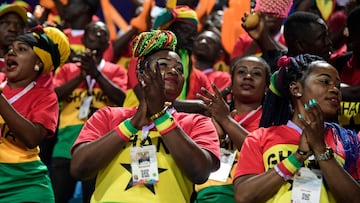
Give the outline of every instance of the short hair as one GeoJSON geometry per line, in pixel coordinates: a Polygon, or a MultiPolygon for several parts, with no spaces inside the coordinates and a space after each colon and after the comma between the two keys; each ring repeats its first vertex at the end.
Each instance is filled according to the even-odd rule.
{"type": "Polygon", "coordinates": [[[242,57],[238,58],[235,58],[235,59],[231,61],[231,78],[233,78],[235,69],[235,66],[240,62],[249,59],[253,58],[257,58],[259,61],[263,66],[266,72],[266,84],[269,84],[270,80],[271,73],[271,69],[268,63],[261,57],[259,57],[255,55],[251,55],[242,57]]]}
{"type": "Polygon", "coordinates": [[[94,14],[96,13],[98,9],[100,4],[100,0],[84,0],[84,4],[85,2],[89,7],[90,8],[89,13],[94,14]]]}
{"type": "Polygon", "coordinates": [[[357,6],[352,10],[348,16],[347,21],[347,27],[350,35],[351,34],[360,31],[360,23],[358,22],[360,18],[360,6],[357,6]]]}
{"type": "Polygon", "coordinates": [[[320,16],[317,15],[309,12],[299,11],[297,11],[290,15],[285,22],[284,27],[284,37],[287,44],[287,45],[291,45],[291,43],[293,43],[297,40],[301,38],[303,32],[298,32],[301,30],[308,29],[310,23],[319,23],[320,16]]]}

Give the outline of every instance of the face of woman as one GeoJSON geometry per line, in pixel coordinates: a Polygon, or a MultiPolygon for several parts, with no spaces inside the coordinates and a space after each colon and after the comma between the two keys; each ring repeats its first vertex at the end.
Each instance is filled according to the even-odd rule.
{"type": "Polygon", "coordinates": [[[34,80],[38,73],[34,69],[35,64],[37,63],[39,59],[35,53],[29,45],[23,42],[19,41],[13,42],[5,56],[5,65],[4,72],[5,72],[9,82],[15,82],[24,81],[24,83],[30,82],[34,80]]]}
{"type": "Polygon", "coordinates": [[[307,103],[311,99],[315,99],[320,106],[324,114],[324,117],[329,119],[334,117],[338,110],[340,103],[341,99],[340,84],[340,79],[339,75],[337,71],[334,67],[329,64],[325,62],[317,62],[311,66],[313,66],[312,70],[309,74],[305,80],[304,90],[302,92],[303,97],[301,97],[303,104],[307,103]]]}
{"type": "Polygon", "coordinates": [[[167,97],[168,101],[172,101],[176,99],[180,94],[181,93],[184,81],[183,72],[183,66],[180,59],[179,55],[175,52],[167,50],[162,50],[155,53],[149,57],[149,64],[151,68],[155,69],[157,63],[159,66],[159,68],[161,72],[162,78],[164,81],[165,92],[167,97]]]}
{"type": "Polygon", "coordinates": [[[236,64],[234,68],[234,72],[232,78],[232,91],[234,96],[236,100],[243,102],[250,103],[257,102],[261,102],[267,88],[266,77],[267,79],[267,73],[266,69],[262,63],[255,57],[248,57],[250,58],[243,59],[236,64]]]}

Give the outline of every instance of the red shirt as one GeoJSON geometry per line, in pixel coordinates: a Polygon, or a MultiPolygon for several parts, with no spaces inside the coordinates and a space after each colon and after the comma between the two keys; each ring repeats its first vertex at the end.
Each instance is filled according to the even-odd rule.
{"type": "Polygon", "coordinates": [[[357,67],[354,60],[354,56],[352,56],[348,62],[345,65],[342,70],[340,74],[341,80],[342,82],[352,86],[360,85],[360,67],[357,67]]]}
{"type": "MultiPolygon", "coordinates": [[[[240,37],[236,40],[234,48],[232,53],[231,54],[231,59],[232,59],[243,56],[245,52],[249,47],[253,41],[253,40],[247,33],[243,33],[245,34],[240,35],[240,37]]],[[[283,35],[283,33],[281,33],[278,40],[277,41],[286,46],[285,39],[283,35]]],[[[256,54],[261,54],[261,49],[258,47],[256,51],[256,54]]]]}
{"type": "Polygon", "coordinates": [[[211,84],[213,84],[214,83],[219,90],[221,90],[231,85],[232,81],[231,80],[231,76],[229,73],[222,71],[217,71],[213,69],[208,69],[202,71],[207,77],[211,84]]]}

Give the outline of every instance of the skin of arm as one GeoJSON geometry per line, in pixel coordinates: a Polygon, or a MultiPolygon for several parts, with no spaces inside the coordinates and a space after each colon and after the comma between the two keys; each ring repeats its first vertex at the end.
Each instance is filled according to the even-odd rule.
{"type": "Polygon", "coordinates": [[[112,102],[119,106],[122,106],[125,99],[126,93],[120,88],[112,82],[101,72],[97,69],[96,62],[100,62],[100,59],[95,57],[95,53],[94,53],[90,51],[86,51],[82,54],[81,59],[81,69],[86,72],[86,74],[91,76],[91,77],[96,79],[104,93],[109,97],[112,102]]]}
{"type": "MultiPolygon", "coordinates": [[[[178,166],[192,182],[199,184],[204,183],[207,179],[211,172],[215,170],[219,167],[220,163],[219,159],[217,158],[208,151],[200,148],[190,137],[186,135],[182,129],[179,126],[161,136],[178,166]],[[189,157],[193,157],[190,160],[189,157]]],[[[159,66],[158,64],[152,65],[156,67],[146,68],[141,78],[144,82],[143,91],[144,99],[147,107],[152,107],[147,109],[149,115],[153,115],[162,109],[166,100],[164,83],[159,66]]],[[[144,114],[145,118],[146,114],[144,114]]]]}
{"type": "MultiPolygon", "coordinates": [[[[274,169],[271,169],[263,173],[255,175],[254,174],[244,175],[237,178],[234,182],[235,197],[237,202],[265,202],[274,195],[285,182],[285,180],[276,173],[274,169]]],[[[324,180],[329,189],[335,198],[337,202],[359,202],[360,195],[360,186],[338,163],[335,158],[329,160],[319,161],[320,168],[322,172],[324,180]]],[[[316,156],[325,152],[325,144],[323,136],[323,122],[322,117],[317,115],[322,115],[320,106],[317,104],[311,107],[310,107],[306,114],[302,112],[309,121],[301,121],[304,125],[303,132],[300,138],[299,147],[302,151],[307,151],[312,150],[316,156]]],[[[301,162],[303,162],[311,155],[299,155],[298,153],[294,153],[295,158],[301,162]]],[[[294,116],[292,120],[296,120],[297,116],[294,116]]]]}
{"type": "Polygon", "coordinates": [[[206,150],[199,148],[199,146],[186,135],[181,128],[177,127],[177,128],[162,136],[162,138],[176,162],[179,167],[187,176],[193,183],[200,184],[205,182],[212,171],[216,170],[219,166],[220,162],[213,154],[206,150]],[[191,157],[191,159],[188,158],[191,157]]]}
{"type": "Polygon", "coordinates": [[[117,153],[122,150],[126,143],[116,132],[115,130],[111,130],[111,131],[102,137],[98,139],[91,142],[87,142],[80,144],[74,149],[73,154],[71,161],[71,166],[70,171],[73,176],[78,179],[84,180],[89,179],[95,176],[99,170],[103,168],[109,163],[110,163],[117,153]]]}
{"type": "Polygon", "coordinates": [[[59,86],[55,88],[55,91],[57,95],[59,101],[64,100],[67,96],[71,94],[74,89],[85,79],[85,74],[81,73],[75,77],[62,85],[59,86]]]}
{"type": "Polygon", "coordinates": [[[136,28],[132,27],[130,27],[129,30],[120,36],[112,42],[113,49],[114,61],[112,62],[115,62],[120,59],[121,55],[126,48],[127,48],[129,43],[138,32],[136,28]]]}
{"type": "Polygon", "coordinates": [[[223,98],[223,94],[217,88],[215,84],[212,84],[212,87],[215,93],[213,96],[207,89],[203,88],[202,91],[207,97],[205,97],[199,94],[197,95],[204,103],[200,105],[209,112],[211,116],[221,127],[229,136],[233,143],[240,149],[244,141],[246,136],[249,132],[244,128],[236,121],[235,121],[231,115],[229,106],[228,105],[223,98]]]}
{"type": "Polygon", "coordinates": [[[25,145],[26,147],[30,149],[34,148],[39,145],[40,142],[47,136],[48,132],[42,125],[37,123],[33,123],[27,119],[25,118],[14,109],[3,96],[0,96],[0,114],[6,122],[9,127],[10,130],[16,134],[17,138],[21,140],[25,145]]]}
{"type": "MultiPolygon", "coordinates": [[[[322,170],[323,177],[326,184],[333,195],[337,202],[360,202],[360,186],[345,170],[336,160],[337,159],[333,158],[329,160],[318,161],[321,172],[322,170]]],[[[301,122],[304,127],[303,134],[306,138],[306,141],[313,152],[315,156],[324,153],[326,145],[323,134],[324,134],[324,121],[322,117],[322,112],[321,108],[319,104],[313,105],[308,107],[310,108],[304,113],[306,120],[301,118],[301,122]]]]}
{"type": "MultiPolygon", "coordinates": [[[[202,183],[206,181],[210,173],[219,167],[220,163],[218,158],[208,151],[200,148],[180,127],[177,127],[162,136],[162,138],[178,166],[191,181],[195,183],[202,183]]],[[[71,163],[71,172],[73,176],[82,179],[90,178],[109,163],[123,148],[126,142],[121,139],[113,129],[112,131],[100,138],[91,142],[81,144],[74,149],[73,156],[71,163]],[[102,150],[98,150],[104,146],[108,146],[102,150]]],[[[165,100],[164,91],[162,91],[163,80],[158,67],[156,72],[151,72],[149,70],[145,70],[146,75],[152,75],[144,80],[146,85],[142,87],[142,94],[145,96],[140,100],[140,104],[135,114],[130,121],[135,128],[140,129],[144,126],[149,124],[149,115],[153,115],[161,110],[164,106],[165,100]],[[147,108],[151,106],[151,110],[147,108]]],[[[95,120],[96,112],[93,116],[95,120]]]]}

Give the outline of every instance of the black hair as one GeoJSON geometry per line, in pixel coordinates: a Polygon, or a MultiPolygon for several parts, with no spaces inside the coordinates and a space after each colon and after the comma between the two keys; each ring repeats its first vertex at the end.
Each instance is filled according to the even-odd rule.
{"type": "Polygon", "coordinates": [[[352,10],[348,16],[347,21],[347,27],[350,35],[354,33],[358,33],[360,30],[360,25],[359,21],[360,17],[360,6],[357,6],[352,10]]]}
{"type": "Polygon", "coordinates": [[[317,15],[309,12],[300,11],[296,11],[287,18],[284,25],[284,37],[288,47],[293,47],[297,40],[301,39],[303,37],[303,33],[307,31],[309,24],[314,23],[319,23],[321,18],[317,15]]]}
{"type": "Polygon", "coordinates": [[[99,7],[100,3],[100,1],[98,0],[84,0],[84,1],[89,7],[89,13],[93,15],[96,14],[97,11],[99,7]]]}
{"type": "MultiPolygon", "coordinates": [[[[259,61],[263,66],[266,72],[266,76],[265,81],[266,79],[266,85],[268,86],[270,82],[271,70],[271,69],[268,63],[261,57],[260,57],[253,55],[248,55],[250,56],[245,56],[243,57],[237,58],[231,61],[231,81],[233,81],[234,80],[235,68],[239,62],[252,58],[257,58],[259,61]]],[[[231,110],[235,109],[235,106],[233,96],[232,96],[230,101],[228,101],[228,102],[230,109],[231,110]]],[[[232,87],[232,84],[231,85],[232,87]]]]}
{"type": "Polygon", "coordinates": [[[289,88],[290,83],[294,81],[299,81],[303,84],[308,75],[311,71],[310,64],[315,61],[324,61],[321,57],[314,55],[306,54],[302,54],[295,57],[283,57],[287,62],[280,65],[279,70],[274,73],[271,79],[271,84],[272,88],[270,87],[266,94],[263,104],[263,111],[262,116],[260,122],[260,127],[268,127],[274,125],[281,125],[286,124],[291,117],[293,112],[291,100],[291,96],[289,88]],[[273,88],[277,89],[278,94],[274,93],[273,88]]]}

